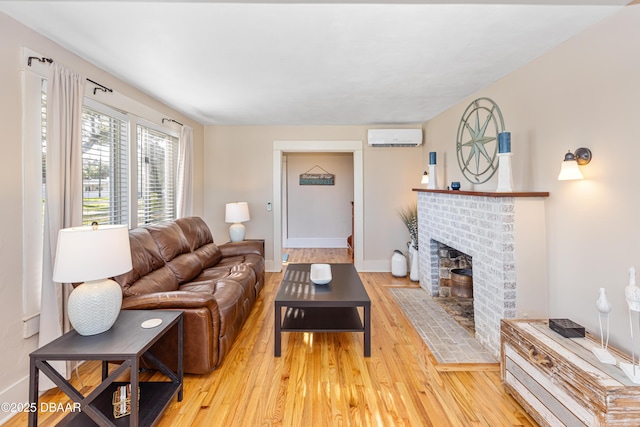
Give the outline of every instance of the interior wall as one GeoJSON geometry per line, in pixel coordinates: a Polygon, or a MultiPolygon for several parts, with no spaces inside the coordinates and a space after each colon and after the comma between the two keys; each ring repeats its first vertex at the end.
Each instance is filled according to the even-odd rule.
{"type": "Polygon", "coordinates": [[[640,37],[640,5],[633,5],[600,22],[548,53],[454,106],[425,125],[426,138],[425,155],[429,150],[438,152],[438,170],[441,187],[453,181],[461,181],[463,189],[496,190],[498,174],[485,184],[475,187],[465,180],[457,165],[455,143],[458,123],[467,105],[477,97],[489,97],[498,104],[504,117],[506,129],[511,132],[512,164],[514,190],[550,191],[550,195],[545,204],[548,263],[548,282],[539,284],[540,288],[548,287],[551,317],[572,319],[599,335],[598,317],[595,304],[600,286],[605,288],[613,306],[611,316],[611,344],[630,350],[630,334],[627,304],[624,297],[624,288],[628,282],[627,270],[631,266],[640,266],[640,229],[637,225],[640,200],[635,163],[640,153],[637,122],[640,115],[640,91],[638,41],[640,37]],[[580,181],[557,181],[560,165],[567,150],[575,151],[579,147],[589,147],[593,153],[593,161],[581,169],[586,179],[580,181]]]}
{"type": "Polygon", "coordinates": [[[409,235],[397,211],[418,198],[412,189],[420,184],[423,163],[421,147],[368,147],[367,142],[367,131],[371,126],[206,126],[205,131],[205,219],[213,227],[215,242],[228,241],[228,225],[224,223],[224,204],[230,201],[243,200],[249,203],[252,219],[245,224],[248,238],[264,238],[266,242],[266,259],[268,268],[274,268],[273,239],[273,212],[266,209],[267,203],[273,201],[273,165],[271,161],[274,141],[363,141],[364,187],[364,236],[363,271],[390,271],[390,260],[394,249],[405,250],[409,235]]]}
{"type": "Polygon", "coordinates": [[[347,237],[352,234],[351,217],[351,204],[354,192],[353,165],[353,153],[288,153],[287,158],[287,188],[286,197],[287,217],[286,229],[287,241],[283,243],[283,247],[296,248],[345,248],[347,244],[347,237]],[[329,173],[334,175],[334,185],[300,185],[300,176],[304,173],[329,173]]]}
{"type": "MultiPolygon", "coordinates": [[[[28,398],[29,355],[37,346],[37,336],[26,339],[22,338],[23,324],[22,314],[23,246],[22,150],[21,71],[26,65],[22,60],[21,48],[26,47],[55,60],[114,90],[113,99],[122,95],[147,108],[145,114],[154,116],[144,118],[160,124],[162,117],[171,117],[194,128],[194,213],[201,216],[203,212],[203,126],[195,122],[146,95],[136,90],[78,57],[5,15],[0,12],[0,94],[0,128],[3,134],[0,144],[3,154],[0,158],[0,199],[5,209],[0,210],[0,324],[3,349],[0,353],[0,402],[25,402],[28,398]]],[[[105,94],[99,101],[109,105],[109,94],[105,94]]],[[[4,413],[0,415],[0,423],[12,414],[4,413]]]]}

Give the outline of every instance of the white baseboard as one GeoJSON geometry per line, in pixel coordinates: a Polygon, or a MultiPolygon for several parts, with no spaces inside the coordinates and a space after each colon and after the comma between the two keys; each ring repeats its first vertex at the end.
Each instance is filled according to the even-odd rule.
{"type": "Polygon", "coordinates": [[[335,238],[288,238],[283,244],[284,248],[347,248],[347,239],[344,237],[337,237],[335,238]]]}
{"type": "Polygon", "coordinates": [[[283,269],[282,268],[280,265],[276,265],[273,260],[265,260],[265,272],[279,272],[283,269]]]}
{"type": "Polygon", "coordinates": [[[363,272],[391,272],[391,263],[390,259],[388,260],[363,260],[362,268],[358,271],[363,272]]]}
{"type": "MultiPolygon", "coordinates": [[[[15,403],[27,403],[29,399],[28,395],[29,385],[29,376],[27,375],[12,385],[0,392],[0,402],[15,403]]],[[[0,424],[3,424],[15,415],[17,413],[5,412],[0,412],[0,424]]]]}

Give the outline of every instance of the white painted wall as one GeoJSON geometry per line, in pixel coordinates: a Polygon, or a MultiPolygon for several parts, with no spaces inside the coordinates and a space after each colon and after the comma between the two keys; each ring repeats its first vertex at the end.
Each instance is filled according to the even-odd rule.
{"type": "MultiPolygon", "coordinates": [[[[613,345],[629,349],[630,334],[624,290],[627,283],[627,268],[640,265],[640,197],[637,174],[640,145],[637,122],[640,116],[640,52],[637,44],[640,38],[640,4],[628,7],[579,34],[562,45],[451,108],[425,125],[426,141],[424,152],[437,151],[441,184],[459,180],[464,190],[474,188],[461,174],[455,156],[455,141],[458,122],[468,104],[477,97],[489,97],[499,105],[512,138],[514,190],[550,191],[550,196],[545,202],[548,263],[548,283],[540,283],[541,287],[549,286],[550,317],[570,318],[594,332],[599,330],[595,306],[599,287],[605,287],[613,306],[611,317],[611,341],[613,345]],[[585,179],[581,181],[556,181],[564,153],[583,146],[593,151],[593,161],[582,169],[585,179]]],[[[497,186],[497,176],[476,189],[494,190],[497,186]]]]}
{"type": "Polygon", "coordinates": [[[283,197],[287,213],[284,227],[287,238],[282,247],[296,248],[346,248],[346,238],[352,234],[351,223],[351,203],[353,199],[354,179],[353,153],[286,153],[287,180],[286,197],[283,197]],[[324,170],[334,175],[334,185],[300,185],[300,175],[304,173],[325,173],[324,170]]]}
{"type": "MultiPolygon", "coordinates": [[[[0,198],[3,207],[0,211],[0,334],[2,345],[0,353],[0,402],[25,402],[27,398],[29,355],[37,347],[37,336],[24,340],[22,336],[23,319],[22,288],[25,275],[22,257],[23,249],[22,145],[22,126],[21,69],[27,65],[22,62],[21,48],[25,47],[52,58],[92,79],[113,89],[114,93],[101,96],[100,101],[107,104],[129,98],[131,108],[137,108],[136,113],[155,123],[161,123],[162,117],[171,117],[194,128],[194,182],[194,213],[201,216],[203,211],[203,126],[169,108],[147,95],[136,90],[13,20],[5,15],[0,13],[0,98],[0,129],[2,129],[0,165],[0,198]]],[[[0,423],[12,414],[0,413],[0,423]]]]}
{"type": "Polygon", "coordinates": [[[235,200],[246,200],[249,204],[252,220],[245,223],[248,238],[266,238],[266,261],[268,266],[274,266],[273,211],[266,211],[267,202],[273,201],[273,141],[362,141],[364,201],[362,271],[390,271],[390,260],[394,249],[405,250],[409,235],[397,211],[418,198],[411,189],[419,185],[425,161],[420,147],[372,148],[366,142],[368,126],[206,126],[205,133],[205,219],[213,228],[214,239],[222,243],[228,239],[228,225],[224,223],[224,203],[235,200]]]}

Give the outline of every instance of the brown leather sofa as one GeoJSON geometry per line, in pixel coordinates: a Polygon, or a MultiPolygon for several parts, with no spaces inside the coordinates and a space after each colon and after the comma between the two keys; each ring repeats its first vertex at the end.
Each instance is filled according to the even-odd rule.
{"type": "MultiPolygon", "coordinates": [[[[184,372],[197,374],[208,373],[220,364],[245,322],[264,284],[264,256],[262,243],[255,241],[228,243],[218,246],[214,242],[209,228],[201,218],[191,217],[164,223],[144,226],[129,231],[133,269],[127,273],[113,278],[121,285],[123,292],[122,309],[184,310],[184,372]]],[[[175,368],[177,361],[176,332],[172,331],[154,345],[152,352],[171,367],[175,368]]]]}

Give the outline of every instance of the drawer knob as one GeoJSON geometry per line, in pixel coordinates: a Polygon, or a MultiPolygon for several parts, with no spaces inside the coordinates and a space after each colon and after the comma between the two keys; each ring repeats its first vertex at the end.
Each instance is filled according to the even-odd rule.
{"type": "Polygon", "coordinates": [[[532,346],[529,351],[529,357],[530,361],[537,365],[542,365],[551,368],[553,365],[553,363],[549,357],[550,356],[543,356],[538,353],[533,346],[532,346]]]}

